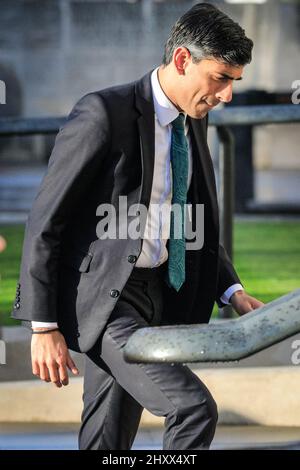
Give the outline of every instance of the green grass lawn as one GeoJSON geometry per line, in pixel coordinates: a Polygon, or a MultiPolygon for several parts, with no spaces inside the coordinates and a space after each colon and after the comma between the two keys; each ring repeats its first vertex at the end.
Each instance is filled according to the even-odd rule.
{"type": "MultiPolygon", "coordinates": [[[[265,303],[300,287],[300,222],[285,221],[275,222],[254,222],[246,221],[235,223],[234,234],[234,265],[248,293],[260,299],[265,303]]],[[[14,301],[16,285],[18,278],[19,267],[24,231],[24,227],[20,225],[11,225],[9,226],[0,226],[0,233],[6,238],[8,245],[6,250],[0,256],[0,325],[12,325],[21,323],[10,318],[10,312],[14,301]]]]}
{"type": "Polygon", "coordinates": [[[16,290],[16,283],[18,282],[19,268],[23,242],[24,230],[24,225],[0,225],[0,234],[6,239],[7,245],[6,250],[0,253],[0,325],[18,325],[21,323],[10,318],[10,313],[14,302],[16,290]]]}

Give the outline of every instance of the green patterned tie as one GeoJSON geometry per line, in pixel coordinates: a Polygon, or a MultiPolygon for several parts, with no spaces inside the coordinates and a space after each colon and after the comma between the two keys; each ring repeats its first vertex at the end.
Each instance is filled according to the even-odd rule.
{"type": "Polygon", "coordinates": [[[172,204],[180,204],[181,216],[181,238],[176,238],[175,225],[180,222],[176,216],[174,221],[174,211],[171,212],[169,245],[168,250],[168,268],[165,280],[170,287],[174,287],[177,292],[185,281],[185,222],[184,211],[187,198],[188,155],[188,146],[186,137],[184,131],[184,115],[180,114],[172,123],[171,152],[172,180],[173,180],[172,189],[172,204]]]}

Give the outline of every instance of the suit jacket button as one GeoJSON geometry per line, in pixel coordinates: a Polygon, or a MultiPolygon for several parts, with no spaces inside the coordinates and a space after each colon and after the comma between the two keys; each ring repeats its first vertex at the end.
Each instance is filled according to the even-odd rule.
{"type": "Polygon", "coordinates": [[[120,292],[118,290],[114,289],[113,288],[110,292],[110,296],[114,298],[117,298],[119,296],[120,292]]]}
{"type": "Polygon", "coordinates": [[[137,260],[137,256],[133,255],[129,255],[128,258],[127,257],[129,263],[135,263],[137,260]]]}
{"type": "Polygon", "coordinates": [[[16,303],[15,306],[16,309],[19,309],[20,307],[20,303],[16,303]]]}

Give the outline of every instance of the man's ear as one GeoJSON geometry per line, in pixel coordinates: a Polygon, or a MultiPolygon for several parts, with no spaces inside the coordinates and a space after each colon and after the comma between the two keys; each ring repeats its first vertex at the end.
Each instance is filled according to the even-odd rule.
{"type": "Polygon", "coordinates": [[[188,49],[184,47],[179,47],[177,48],[176,48],[173,54],[173,62],[175,67],[177,71],[180,75],[185,75],[185,71],[186,67],[190,61],[191,59],[191,55],[188,49]]]}

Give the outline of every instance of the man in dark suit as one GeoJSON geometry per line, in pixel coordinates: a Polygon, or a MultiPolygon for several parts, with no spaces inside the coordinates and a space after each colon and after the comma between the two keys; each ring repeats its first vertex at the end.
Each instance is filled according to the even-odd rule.
{"type": "Polygon", "coordinates": [[[215,300],[221,306],[230,302],[239,314],[244,314],[262,304],[246,293],[224,249],[219,243],[218,209],[213,168],[207,144],[207,112],[219,103],[231,101],[233,80],[241,80],[244,65],[251,61],[252,43],[239,26],[212,5],[197,4],[177,21],[166,44],[163,64],[136,82],[87,94],[76,104],[57,137],[47,171],[35,200],[27,223],[19,281],[13,317],[32,324],[32,366],[34,374],[58,387],[68,384],[67,366],[75,375],[77,370],[67,348],[86,354],[82,422],[79,436],[79,449],[130,449],[137,431],[143,408],[166,418],[163,449],[193,449],[208,448],[213,438],[217,419],[217,406],[207,388],[189,368],[180,364],[129,364],[124,361],[122,350],[131,334],[139,328],[150,325],[208,323],[215,300]],[[199,204],[204,204],[204,244],[187,249],[185,236],[175,238],[173,229],[180,224],[171,214],[170,207],[175,200],[181,208],[188,202],[193,218],[199,204]],[[120,199],[125,198],[129,209],[136,204],[148,210],[140,237],[129,235],[129,225],[137,220],[137,213],[127,212],[121,216],[120,199]],[[103,208],[113,208],[117,227],[108,222],[111,237],[100,228],[106,214],[103,208]],[[156,207],[167,206],[167,217],[161,219],[156,207]],[[144,236],[156,229],[156,237],[144,236]]]}

